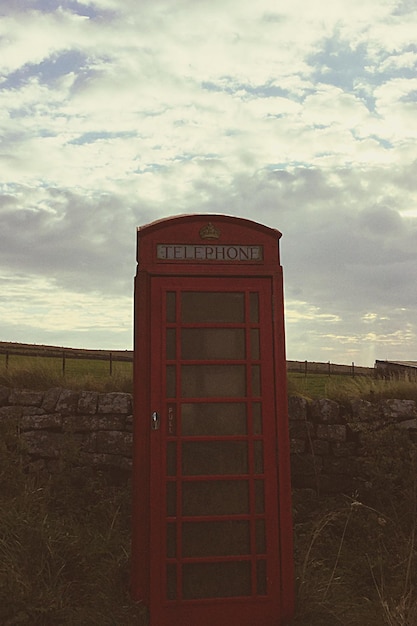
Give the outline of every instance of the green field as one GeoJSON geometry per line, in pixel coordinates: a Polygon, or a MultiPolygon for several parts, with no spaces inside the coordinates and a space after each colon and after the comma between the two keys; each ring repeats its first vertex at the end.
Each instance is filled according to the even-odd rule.
{"type": "MultiPolygon", "coordinates": [[[[110,351],[98,350],[80,350],[28,344],[11,344],[0,341],[0,384],[11,387],[45,390],[54,387],[102,391],[120,391],[132,393],[133,389],[133,353],[128,351],[112,351],[112,360],[110,364],[110,351]],[[51,353],[55,356],[45,356],[51,353]]],[[[381,398],[417,399],[417,382],[376,380],[372,375],[372,368],[361,368],[369,371],[370,375],[356,374],[352,376],[347,365],[345,373],[317,373],[313,371],[306,373],[293,371],[288,371],[288,395],[302,395],[308,399],[329,398],[343,403],[359,397],[370,400],[381,398]]]]}
{"type": "Polygon", "coordinates": [[[67,387],[78,389],[105,391],[122,391],[131,392],[133,387],[133,362],[112,360],[110,365],[110,359],[95,359],[63,357],[25,356],[9,353],[8,359],[4,354],[0,354],[0,383],[6,386],[45,389],[57,386],[67,387]]]}

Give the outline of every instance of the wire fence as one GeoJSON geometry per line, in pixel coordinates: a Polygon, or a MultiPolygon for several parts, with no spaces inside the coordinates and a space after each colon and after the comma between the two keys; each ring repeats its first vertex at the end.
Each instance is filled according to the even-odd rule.
{"type": "MultiPolygon", "coordinates": [[[[110,376],[114,374],[114,363],[123,362],[133,363],[133,351],[78,350],[70,348],[44,347],[18,344],[14,347],[0,347],[0,353],[4,358],[3,364],[7,370],[13,364],[18,364],[20,357],[43,358],[52,358],[59,361],[63,375],[65,375],[68,361],[73,360],[99,361],[108,363],[108,372],[110,376]]],[[[316,374],[332,376],[332,375],[361,376],[375,376],[376,368],[358,366],[353,362],[349,365],[334,364],[330,362],[316,362],[287,360],[287,372],[299,373],[305,376],[316,374]]]]}
{"type": "Polygon", "coordinates": [[[305,375],[318,374],[331,376],[332,375],[344,375],[353,377],[358,376],[375,376],[376,371],[374,367],[357,366],[353,361],[350,365],[336,364],[329,362],[310,362],[306,360],[304,361],[287,361],[287,372],[301,373],[305,375]]]}
{"type": "Polygon", "coordinates": [[[42,358],[59,360],[62,373],[65,376],[68,360],[74,360],[93,361],[108,362],[108,374],[112,377],[114,370],[114,364],[117,362],[126,362],[133,363],[133,351],[111,351],[97,350],[93,351],[85,350],[78,350],[67,348],[48,348],[24,347],[22,348],[4,349],[0,348],[0,355],[4,355],[4,365],[7,371],[11,365],[21,363],[21,358],[24,357],[33,359],[42,358]]]}

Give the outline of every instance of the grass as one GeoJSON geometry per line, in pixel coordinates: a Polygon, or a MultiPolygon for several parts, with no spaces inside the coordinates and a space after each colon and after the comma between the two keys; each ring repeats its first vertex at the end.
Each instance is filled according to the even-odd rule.
{"type": "Polygon", "coordinates": [[[294,494],[295,552],[297,577],[297,614],[293,626],[362,625],[415,626],[417,622],[417,514],[417,448],[406,433],[393,427],[378,432],[369,432],[363,441],[366,474],[371,487],[362,494],[318,499],[313,492],[304,490],[294,494]]]}
{"type": "MultiPolygon", "coordinates": [[[[129,479],[78,467],[76,451],[69,446],[59,473],[50,476],[25,473],[25,456],[14,426],[3,421],[0,427],[0,624],[7,626],[146,626],[146,609],[130,600],[128,589],[131,520],[130,516],[131,488],[129,479]]],[[[319,497],[311,490],[302,490],[294,492],[294,513],[297,610],[293,626],[416,626],[417,619],[417,448],[403,431],[388,428],[377,432],[363,433],[364,471],[372,488],[349,496],[319,497]]],[[[103,362],[91,361],[88,371],[71,371],[68,366],[64,377],[57,361],[36,358],[0,368],[0,384],[18,387],[45,389],[56,386],[111,391],[132,389],[132,372],[130,363],[116,363],[113,377],[109,375],[103,362]]],[[[378,381],[364,377],[289,374],[289,391],[313,398],[327,396],[341,403],[356,396],[368,399],[399,398],[417,399],[417,383],[378,381]]],[[[80,367],[87,368],[88,361],[77,361],[80,367]]]]}
{"type": "Polygon", "coordinates": [[[328,376],[320,374],[310,374],[306,377],[297,373],[288,373],[288,390],[290,395],[301,395],[309,399],[328,398],[342,404],[353,399],[361,398],[370,401],[375,401],[385,399],[407,399],[417,401],[417,380],[407,381],[375,379],[367,376],[358,376],[352,377],[344,375],[336,375],[328,376]]]}
{"type": "Polygon", "coordinates": [[[68,359],[65,360],[65,373],[62,367],[62,359],[56,358],[17,356],[13,356],[6,368],[5,361],[0,368],[0,384],[6,386],[17,388],[27,388],[41,390],[46,390],[53,387],[62,387],[76,389],[102,391],[115,391],[132,392],[133,386],[133,364],[128,362],[113,362],[111,376],[109,372],[109,363],[105,361],[68,359]]]}
{"type": "MultiPolygon", "coordinates": [[[[147,626],[146,608],[130,600],[128,589],[131,517],[131,486],[128,478],[80,468],[77,464],[77,452],[69,443],[59,472],[53,475],[25,473],[25,453],[14,425],[2,422],[0,441],[0,623],[4,626],[147,626]]],[[[367,460],[366,473],[373,488],[364,494],[319,498],[311,489],[294,492],[294,513],[297,610],[293,626],[414,626],[417,622],[417,517],[416,513],[417,449],[403,431],[388,429],[364,438],[364,453],[367,460]]]]}
{"type": "Polygon", "coordinates": [[[57,626],[61,625],[88,626],[139,626],[146,623],[144,608],[132,602],[128,590],[130,539],[130,484],[126,478],[115,481],[108,475],[76,467],[73,451],[69,448],[60,473],[51,476],[26,474],[24,470],[24,453],[12,428],[2,423],[0,459],[0,623],[4,626],[24,625],[31,626],[57,626]]]}
{"type": "MultiPolygon", "coordinates": [[[[110,375],[109,361],[68,358],[65,361],[65,373],[63,373],[62,357],[20,356],[11,354],[7,368],[4,354],[0,359],[0,384],[11,387],[44,390],[54,387],[62,387],[87,390],[133,392],[133,366],[131,362],[114,361],[112,365],[112,375],[110,375]]],[[[342,403],[355,398],[363,398],[371,401],[386,398],[397,398],[417,400],[417,381],[394,381],[378,380],[365,376],[313,374],[306,375],[295,372],[288,372],[288,394],[300,395],[313,399],[326,397],[342,403]]]]}

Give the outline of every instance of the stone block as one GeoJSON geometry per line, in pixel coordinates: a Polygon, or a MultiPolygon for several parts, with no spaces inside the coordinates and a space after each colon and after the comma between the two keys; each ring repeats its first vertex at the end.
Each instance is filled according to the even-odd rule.
{"type": "Polygon", "coordinates": [[[45,414],[45,410],[43,408],[35,406],[25,406],[23,407],[22,408],[22,415],[25,416],[43,415],[45,414]]]}
{"type": "Polygon", "coordinates": [[[351,457],[326,457],[323,461],[323,472],[329,474],[333,474],[353,476],[356,474],[357,466],[356,459],[351,457]]]}
{"type": "Polygon", "coordinates": [[[83,414],[87,414],[91,415],[97,413],[98,401],[98,396],[99,396],[98,392],[88,391],[81,391],[79,395],[78,406],[78,412],[83,414]]]}
{"type": "Polygon", "coordinates": [[[112,392],[110,393],[105,393],[99,394],[98,403],[98,413],[103,414],[130,414],[132,411],[132,398],[131,394],[119,392],[112,392]]]}
{"type": "Polygon", "coordinates": [[[22,439],[26,446],[26,449],[29,454],[35,455],[44,458],[59,458],[64,442],[64,435],[61,433],[54,433],[40,430],[34,431],[22,432],[22,439]]]}
{"type": "Polygon", "coordinates": [[[383,414],[379,405],[362,399],[354,399],[350,404],[353,416],[360,421],[372,421],[379,420],[383,414]]]}
{"type": "Polygon", "coordinates": [[[71,433],[83,433],[90,432],[96,429],[96,425],[95,418],[89,415],[70,414],[72,415],[66,415],[62,417],[62,427],[64,432],[71,433]]]}
{"type": "Polygon", "coordinates": [[[44,392],[40,391],[36,391],[28,389],[12,389],[10,393],[9,400],[10,405],[29,406],[33,406],[40,407],[43,401],[44,396],[44,392]]]}
{"type": "Polygon", "coordinates": [[[7,404],[9,399],[10,393],[11,390],[7,387],[2,385],[0,385],[0,406],[3,406],[7,404]]]}
{"type": "Polygon", "coordinates": [[[5,407],[0,407],[0,419],[8,419],[19,420],[21,417],[23,413],[23,407],[21,406],[3,406],[5,407]]]}
{"type": "Polygon", "coordinates": [[[290,438],[303,439],[310,439],[313,435],[314,431],[314,427],[312,423],[305,420],[304,421],[298,420],[289,420],[289,432],[290,438]]]}
{"type": "Polygon", "coordinates": [[[383,413],[384,417],[389,419],[396,420],[400,421],[412,418],[417,417],[416,401],[410,400],[389,399],[381,402],[381,406],[383,413]]]}
{"type": "Polygon", "coordinates": [[[52,388],[45,392],[43,401],[41,407],[48,413],[55,411],[57,403],[62,391],[62,388],[52,388]]]}
{"type": "Polygon", "coordinates": [[[79,396],[79,392],[74,391],[65,389],[62,389],[57,402],[55,410],[65,415],[74,414],[77,412],[78,406],[79,396]]]}
{"type": "Polygon", "coordinates": [[[330,450],[330,444],[328,441],[320,440],[314,440],[312,443],[312,451],[314,455],[319,455],[321,456],[328,455],[330,450]]]}
{"type": "Polygon", "coordinates": [[[94,419],[95,428],[98,430],[112,430],[125,431],[125,419],[123,415],[97,415],[94,419]]]}
{"type": "Polygon", "coordinates": [[[313,401],[311,405],[311,413],[312,417],[316,422],[324,424],[337,424],[344,423],[344,420],[341,414],[340,405],[329,399],[324,398],[313,401]]]}
{"type": "Polygon", "coordinates": [[[83,465],[93,467],[99,469],[118,469],[126,471],[130,471],[132,468],[132,460],[121,455],[102,453],[89,454],[87,453],[81,453],[79,456],[79,462],[83,465]]]}
{"type": "Polygon", "coordinates": [[[408,419],[410,420],[405,420],[398,423],[397,426],[407,430],[416,430],[417,428],[417,419],[408,419]]]}
{"type": "Polygon", "coordinates": [[[354,442],[344,442],[336,441],[331,444],[331,448],[332,454],[336,457],[347,457],[355,454],[356,446],[354,442]]]}
{"type": "Polygon", "coordinates": [[[61,430],[62,420],[61,415],[56,413],[51,414],[47,414],[23,415],[19,423],[22,431],[33,430],[52,430],[57,431],[61,430]]]}
{"type": "Polygon", "coordinates": [[[306,443],[304,439],[295,439],[291,438],[290,441],[290,452],[294,454],[300,454],[304,452],[306,447],[306,443]]]}
{"type": "Polygon", "coordinates": [[[318,439],[322,439],[328,441],[338,441],[342,442],[346,441],[347,430],[345,425],[337,424],[318,424],[316,434],[318,439]]]}
{"type": "Polygon", "coordinates": [[[299,396],[290,396],[288,399],[288,412],[290,420],[307,420],[308,405],[308,401],[304,398],[299,396]]]}
{"type": "Polygon", "coordinates": [[[127,432],[113,431],[99,431],[97,434],[97,453],[116,454],[128,457],[132,457],[132,451],[133,441],[132,434],[127,432]]]}
{"type": "Polygon", "coordinates": [[[130,432],[134,431],[133,430],[133,415],[128,415],[125,420],[125,429],[130,432]]]}

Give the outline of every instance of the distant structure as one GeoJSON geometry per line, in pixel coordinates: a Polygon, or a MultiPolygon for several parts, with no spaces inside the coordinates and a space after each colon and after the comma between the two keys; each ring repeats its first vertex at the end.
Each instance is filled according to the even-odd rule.
{"type": "Polygon", "coordinates": [[[387,361],[375,360],[375,371],[377,377],[401,380],[410,380],[414,381],[417,380],[417,361],[387,361]]]}

